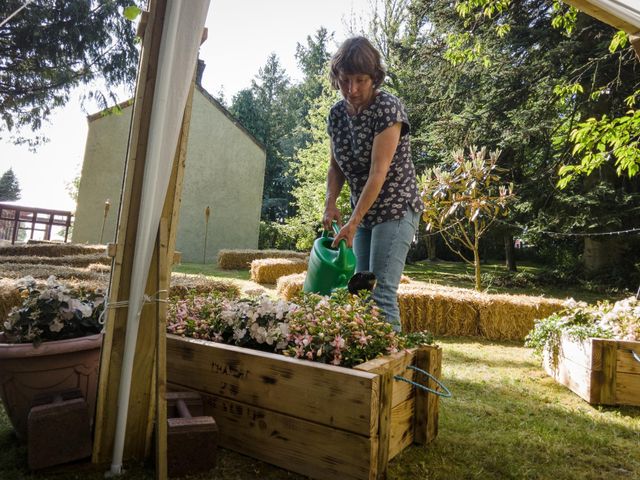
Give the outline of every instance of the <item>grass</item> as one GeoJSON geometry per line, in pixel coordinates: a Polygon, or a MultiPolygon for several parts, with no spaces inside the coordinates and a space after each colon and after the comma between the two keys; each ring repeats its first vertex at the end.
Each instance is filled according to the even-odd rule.
{"type": "MultiPolygon", "coordinates": [[[[428,448],[410,447],[390,462],[388,478],[392,480],[447,479],[556,479],[562,480],[629,479],[640,479],[640,408],[630,407],[609,408],[591,406],[546,375],[529,349],[513,343],[495,343],[473,338],[444,338],[437,341],[443,348],[443,380],[454,396],[440,401],[440,425],[438,438],[428,448]]],[[[0,480],[40,480],[103,479],[106,467],[95,471],[69,470],[31,475],[27,470],[26,447],[16,440],[4,412],[0,406],[0,480]]],[[[272,480],[299,479],[303,477],[224,449],[219,448],[217,468],[208,473],[190,478],[225,480],[263,479],[272,480]]],[[[462,264],[440,263],[408,266],[407,273],[414,279],[469,287],[471,282],[464,277],[470,274],[462,264]]],[[[211,265],[182,264],[175,269],[184,273],[198,273],[250,283],[248,271],[222,271],[211,265]]],[[[126,479],[145,480],[154,478],[153,468],[135,467],[127,471],[126,479]]],[[[524,293],[536,293],[528,289],[524,293]]]]}
{"type": "MultiPolygon", "coordinates": [[[[439,261],[434,262],[422,261],[411,264],[407,264],[404,273],[415,280],[452,286],[473,289],[474,285],[474,269],[472,265],[461,262],[439,261]]],[[[502,287],[485,283],[482,286],[484,291],[491,293],[501,293],[520,294],[558,298],[565,298],[570,297],[592,303],[604,299],[620,299],[628,292],[598,292],[576,285],[559,286],[555,285],[548,285],[520,287],[502,287]]],[[[488,276],[508,273],[503,263],[489,262],[481,265],[481,273],[488,276]]],[[[544,270],[542,266],[530,263],[518,263],[518,271],[531,274],[540,274],[544,270]]]]}
{"type": "MultiPolygon", "coordinates": [[[[410,447],[390,462],[389,478],[398,480],[437,479],[614,479],[640,479],[640,457],[637,452],[640,441],[640,408],[627,407],[613,408],[592,407],[546,375],[528,349],[512,343],[492,343],[476,339],[439,339],[444,352],[443,365],[443,380],[453,393],[453,397],[440,401],[440,425],[438,438],[428,448],[410,447]]],[[[26,449],[15,441],[3,411],[0,415],[0,479],[11,480],[103,479],[104,471],[30,476],[26,468],[26,449]]],[[[220,448],[217,467],[207,474],[191,478],[227,480],[248,479],[299,479],[303,477],[220,448]]],[[[153,469],[135,468],[124,478],[139,480],[153,478],[153,469]]]]}

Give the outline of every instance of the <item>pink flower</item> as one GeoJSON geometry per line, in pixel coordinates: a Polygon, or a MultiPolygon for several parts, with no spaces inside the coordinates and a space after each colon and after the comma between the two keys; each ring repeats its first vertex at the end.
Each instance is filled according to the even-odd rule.
{"type": "Polygon", "coordinates": [[[345,340],[343,339],[341,335],[336,335],[334,339],[331,343],[337,350],[344,348],[345,344],[345,340]]]}

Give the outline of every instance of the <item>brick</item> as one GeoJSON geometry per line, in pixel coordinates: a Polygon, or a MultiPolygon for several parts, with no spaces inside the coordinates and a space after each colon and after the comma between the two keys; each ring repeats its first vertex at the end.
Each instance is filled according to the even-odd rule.
{"type": "MultiPolygon", "coordinates": [[[[30,469],[36,470],[89,457],[92,452],[92,443],[90,421],[87,403],[83,398],[73,398],[65,400],[59,394],[56,398],[52,398],[50,403],[45,403],[32,407],[28,416],[27,432],[28,464],[30,469]]],[[[42,402],[41,398],[38,403],[42,402]]]]}
{"type": "Polygon", "coordinates": [[[218,437],[218,428],[213,418],[209,416],[192,416],[192,413],[202,413],[202,400],[200,395],[190,392],[167,393],[168,417],[174,417],[167,419],[168,429],[167,437],[168,475],[174,477],[189,475],[205,472],[214,468],[216,463],[216,453],[218,437]]]}

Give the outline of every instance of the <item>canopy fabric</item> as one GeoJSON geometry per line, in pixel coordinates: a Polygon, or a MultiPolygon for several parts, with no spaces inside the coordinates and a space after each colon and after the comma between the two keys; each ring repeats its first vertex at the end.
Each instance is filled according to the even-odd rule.
{"type": "Polygon", "coordinates": [[[118,393],[118,408],[114,449],[111,470],[114,474],[121,473],[133,365],[140,318],[145,298],[145,289],[164,203],[167,192],[189,90],[192,81],[210,0],[169,0],[167,4],[159,53],[157,73],[150,121],[137,231],[131,276],[131,285],[129,298],[122,371],[118,393]]]}

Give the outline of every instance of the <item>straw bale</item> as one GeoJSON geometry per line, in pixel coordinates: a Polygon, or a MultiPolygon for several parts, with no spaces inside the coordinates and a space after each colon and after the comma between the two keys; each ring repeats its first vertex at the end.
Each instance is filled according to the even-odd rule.
{"type": "Polygon", "coordinates": [[[495,294],[487,296],[490,300],[483,303],[479,309],[479,335],[492,340],[511,340],[522,341],[533,327],[535,320],[544,318],[555,312],[564,308],[564,300],[522,295],[495,294]]]}
{"type": "Polygon", "coordinates": [[[0,331],[2,323],[6,319],[8,314],[13,307],[21,304],[22,300],[19,290],[16,287],[15,282],[4,279],[0,279],[0,331]]]}
{"type": "Polygon", "coordinates": [[[103,245],[93,245],[65,243],[47,243],[43,244],[37,244],[15,245],[4,246],[0,247],[0,257],[7,256],[30,256],[53,257],[60,257],[72,255],[89,255],[93,254],[106,253],[106,247],[103,245]]]}
{"type": "Polygon", "coordinates": [[[307,270],[308,259],[298,258],[268,258],[266,259],[256,259],[251,262],[251,280],[258,283],[275,284],[280,277],[303,272],[307,270]]]}
{"type": "Polygon", "coordinates": [[[91,263],[93,264],[89,264],[86,268],[91,271],[95,272],[104,273],[110,273],[111,269],[111,264],[99,263],[91,263]]]}
{"type": "Polygon", "coordinates": [[[94,263],[110,264],[112,259],[103,253],[94,253],[92,254],[83,254],[63,256],[56,256],[52,257],[48,256],[26,255],[18,256],[0,256],[0,264],[10,263],[15,264],[61,265],[77,266],[87,266],[94,263]]]}
{"type": "Polygon", "coordinates": [[[406,276],[407,275],[402,274],[400,280],[400,284],[406,284],[411,283],[411,281],[410,277],[406,276]]]}
{"type": "Polygon", "coordinates": [[[435,335],[446,336],[472,336],[477,335],[478,317],[478,310],[477,305],[480,301],[479,295],[474,291],[463,289],[449,289],[422,283],[413,283],[409,284],[401,284],[398,293],[398,300],[403,331],[411,332],[427,330],[435,335]]]}
{"type": "Polygon", "coordinates": [[[52,275],[58,278],[65,279],[71,279],[94,280],[100,281],[105,279],[108,283],[109,274],[91,271],[85,268],[75,267],[63,265],[34,264],[22,263],[17,264],[9,263],[5,263],[1,265],[2,269],[2,277],[12,279],[17,279],[27,276],[31,276],[37,279],[46,279],[52,275]]]}
{"type": "Polygon", "coordinates": [[[277,280],[276,287],[276,292],[279,297],[286,300],[292,300],[302,291],[307,272],[294,274],[281,277],[277,280]]]}
{"type": "Polygon", "coordinates": [[[232,270],[245,269],[249,269],[253,260],[269,258],[301,258],[303,259],[308,257],[307,253],[285,250],[268,249],[266,250],[253,250],[249,249],[241,250],[233,250],[223,249],[218,252],[218,264],[219,268],[232,270]]]}
{"type": "Polygon", "coordinates": [[[169,296],[174,297],[185,298],[189,292],[195,292],[201,294],[219,293],[230,298],[238,298],[240,295],[240,289],[237,284],[231,281],[217,280],[212,279],[203,275],[186,274],[178,273],[171,273],[171,284],[169,296]]]}

